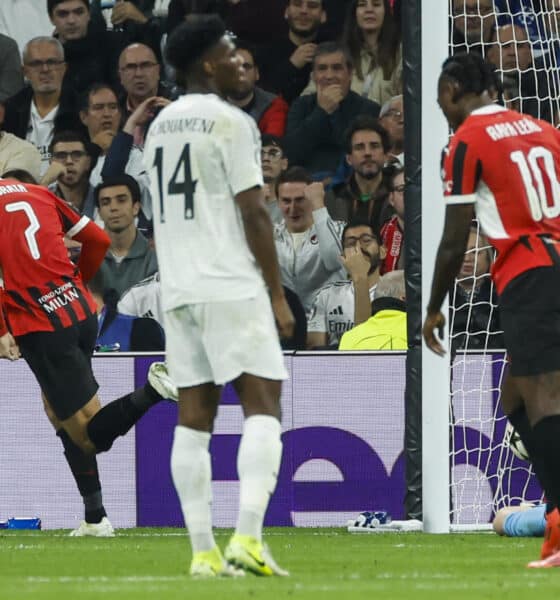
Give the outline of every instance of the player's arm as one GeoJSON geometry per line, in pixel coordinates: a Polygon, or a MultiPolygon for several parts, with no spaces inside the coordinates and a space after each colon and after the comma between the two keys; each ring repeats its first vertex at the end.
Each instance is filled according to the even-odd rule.
{"type": "Polygon", "coordinates": [[[261,187],[255,187],[238,193],[235,198],[242,216],[246,238],[250,249],[262,271],[263,277],[271,295],[271,301],[281,337],[288,338],[293,335],[294,319],[286,300],[281,281],[279,268],[275,245],[273,239],[273,233],[272,224],[264,202],[264,193],[261,187]]]}
{"type": "Polygon", "coordinates": [[[79,215],[69,206],[61,200],[55,197],[57,205],[57,209],[61,218],[64,230],[67,238],[75,240],[81,243],[82,247],[78,264],[82,277],[85,282],[89,281],[98,270],[102,263],[106,253],[110,245],[110,239],[106,232],[91,221],[88,217],[79,215]]]}
{"type": "Polygon", "coordinates": [[[435,335],[435,330],[439,329],[439,337],[442,338],[445,319],[440,310],[442,304],[458,273],[462,263],[466,249],[470,227],[474,214],[472,202],[468,201],[464,204],[456,204],[448,205],[446,209],[444,231],[438,248],[430,297],[427,309],[427,315],[423,329],[424,338],[428,346],[436,353],[442,355],[444,350],[440,342],[435,335]]]}
{"type": "Polygon", "coordinates": [[[3,303],[2,302],[2,294],[0,289],[0,358],[6,358],[10,360],[17,360],[20,356],[20,352],[16,342],[9,330],[5,319],[3,303]]]}

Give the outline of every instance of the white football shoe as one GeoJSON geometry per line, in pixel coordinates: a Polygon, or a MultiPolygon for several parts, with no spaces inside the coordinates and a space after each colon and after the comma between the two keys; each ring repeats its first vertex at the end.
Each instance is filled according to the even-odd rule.
{"type": "Polygon", "coordinates": [[[178,390],[168,373],[167,367],[164,362],[155,362],[150,365],[148,373],[148,381],[158,394],[164,398],[169,400],[178,401],[178,390]]]}
{"type": "Polygon", "coordinates": [[[70,532],[69,536],[74,537],[83,537],[87,536],[98,537],[114,537],[115,535],[114,529],[107,517],[103,517],[99,523],[88,523],[84,521],[81,522],[78,528],[70,532]]]}

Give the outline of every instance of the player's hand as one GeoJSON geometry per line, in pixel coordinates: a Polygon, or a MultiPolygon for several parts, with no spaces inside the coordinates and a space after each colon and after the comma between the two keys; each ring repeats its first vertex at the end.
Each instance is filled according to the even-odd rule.
{"type": "Polygon", "coordinates": [[[108,151],[115,136],[117,132],[110,130],[102,130],[96,134],[92,140],[92,142],[101,148],[104,153],[108,151]]]}
{"type": "Polygon", "coordinates": [[[20,358],[21,356],[19,348],[14,338],[11,333],[7,333],[0,337],[0,358],[5,358],[9,360],[14,361],[20,358]]]}
{"type": "Polygon", "coordinates": [[[428,314],[424,322],[422,333],[426,344],[432,351],[441,356],[445,355],[445,351],[440,341],[444,338],[445,316],[440,312],[432,314],[428,314]],[[435,333],[437,329],[437,338],[435,333]]]}
{"type": "Polygon", "coordinates": [[[313,43],[306,43],[298,46],[289,59],[292,64],[298,69],[300,69],[311,62],[315,53],[317,45],[313,43]]]}
{"type": "Polygon", "coordinates": [[[66,168],[65,164],[53,160],[49,166],[47,170],[41,179],[40,184],[44,186],[48,186],[49,185],[60,178],[61,176],[66,174],[66,168]]]}
{"type": "Polygon", "coordinates": [[[136,126],[141,126],[154,116],[156,110],[164,107],[171,103],[169,99],[157,96],[153,96],[143,101],[132,113],[127,120],[123,129],[124,132],[131,134],[133,133],[136,126]]]}
{"type": "Polygon", "coordinates": [[[317,105],[330,115],[337,110],[344,97],[341,85],[333,84],[317,90],[317,105]]]}
{"type": "Polygon", "coordinates": [[[137,23],[144,24],[149,20],[132,2],[126,1],[120,1],[115,3],[114,7],[111,14],[111,21],[113,25],[119,25],[129,20],[137,23]]]}
{"type": "Polygon", "coordinates": [[[320,182],[313,182],[305,187],[304,194],[305,198],[310,201],[313,211],[324,207],[325,190],[323,184],[320,182]]]}
{"type": "Polygon", "coordinates": [[[358,243],[355,247],[347,248],[341,257],[341,261],[353,281],[367,278],[371,265],[371,260],[364,255],[358,243]]]}
{"type": "Polygon", "coordinates": [[[272,307],[279,333],[281,339],[288,339],[292,337],[294,333],[295,321],[294,317],[285,297],[281,296],[276,299],[271,299],[272,307]]]}

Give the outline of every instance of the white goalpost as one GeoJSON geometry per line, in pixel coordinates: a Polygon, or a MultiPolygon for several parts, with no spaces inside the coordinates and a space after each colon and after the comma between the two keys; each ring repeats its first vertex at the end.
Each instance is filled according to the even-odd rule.
{"type": "MultiPolygon", "coordinates": [[[[422,347],[423,447],[423,527],[425,532],[436,533],[489,528],[492,517],[499,508],[524,501],[538,502],[542,494],[529,465],[514,455],[507,438],[507,421],[500,408],[499,395],[506,362],[499,333],[499,323],[495,318],[495,301],[487,270],[483,264],[491,252],[482,233],[474,228],[472,252],[475,260],[451,293],[451,308],[443,306],[443,312],[450,315],[446,328],[447,357],[443,360],[422,347]]],[[[506,101],[513,107],[553,121],[558,119],[559,81],[556,57],[560,55],[556,42],[560,11],[553,2],[542,3],[548,9],[534,15],[488,12],[488,0],[478,2],[423,0],[422,5],[422,288],[424,316],[430,291],[435,257],[442,230],[444,213],[440,175],[440,153],[449,136],[447,125],[437,103],[437,80],[443,60],[457,50],[476,50],[486,54],[493,45],[492,56],[504,83],[506,101]],[[450,37],[450,18],[452,14],[462,29],[471,28],[460,47],[450,37]],[[488,23],[494,27],[510,25],[498,32],[502,42],[490,44],[488,23]],[[536,32],[542,32],[542,41],[527,44],[527,39],[536,32]],[[527,65],[527,50],[532,64],[527,65]],[[473,35],[479,26],[480,36],[473,35]],[[512,47],[515,63],[512,67],[512,47]]]]}

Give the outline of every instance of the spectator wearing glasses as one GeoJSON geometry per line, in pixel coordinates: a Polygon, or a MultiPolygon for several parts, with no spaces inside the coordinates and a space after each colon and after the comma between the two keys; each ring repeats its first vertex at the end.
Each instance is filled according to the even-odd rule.
{"type": "Polygon", "coordinates": [[[389,158],[396,158],[403,166],[404,162],[404,104],[402,95],[398,95],[393,97],[384,104],[381,109],[379,118],[379,122],[385,129],[389,135],[390,147],[388,152],[389,158]]]}
{"type": "MultiPolygon", "coordinates": [[[[123,130],[116,140],[121,120],[121,112],[115,90],[105,84],[94,84],[84,96],[80,118],[87,128],[91,142],[99,148],[100,155],[90,177],[90,184],[95,187],[104,179],[125,173],[135,178],[140,186],[142,203],[138,224],[139,228],[150,236],[152,211],[148,180],[143,162],[143,154],[140,148],[133,146],[133,132],[137,126],[143,125],[152,114],[152,108],[156,109],[169,102],[167,99],[149,98],[139,105],[127,121],[123,130]]],[[[96,213],[96,223],[98,218],[96,213]]]]}
{"type": "Polygon", "coordinates": [[[52,181],[48,187],[55,195],[69,203],[81,214],[93,218],[95,209],[94,190],[89,181],[91,170],[95,163],[96,155],[86,137],[82,132],[70,131],[63,131],[55,134],[51,143],[51,164],[47,173],[45,183],[52,181]]]}
{"type": "Polygon", "coordinates": [[[261,158],[264,186],[264,192],[268,210],[271,221],[275,224],[283,222],[283,215],[278,203],[277,192],[277,182],[280,174],[288,168],[288,161],[284,154],[281,138],[268,134],[263,134],[261,142],[261,158]]]}
{"type": "Polygon", "coordinates": [[[248,45],[238,42],[236,52],[242,63],[244,76],[234,95],[228,96],[228,101],[250,115],[256,122],[261,134],[272,134],[280,137],[284,135],[289,107],[285,100],[281,97],[266,91],[257,85],[260,77],[259,70],[255,62],[255,51],[248,45]]]}
{"type": "Polygon", "coordinates": [[[63,88],[63,80],[66,69],[63,46],[56,39],[49,37],[37,37],[27,43],[23,52],[23,73],[30,84],[5,102],[6,111],[4,123],[5,130],[32,143],[40,151],[42,160],[40,176],[45,173],[50,163],[49,147],[55,130],[74,129],[80,126],[77,116],[77,99],[73,91],[63,88]]]}
{"type": "Polygon", "coordinates": [[[394,214],[381,228],[380,236],[381,242],[386,249],[386,255],[381,266],[381,274],[404,268],[404,216],[405,212],[404,203],[404,194],[405,188],[404,171],[402,167],[394,164],[385,169],[389,176],[389,181],[390,191],[388,197],[388,202],[394,211],[394,214]]]}
{"type": "Polygon", "coordinates": [[[342,335],[356,325],[365,322],[371,315],[371,304],[380,275],[379,269],[381,260],[385,257],[385,248],[379,244],[370,224],[365,221],[357,220],[347,224],[342,233],[343,254],[341,259],[348,273],[347,279],[327,284],[318,293],[315,299],[308,325],[307,346],[311,348],[333,347],[337,349],[342,335]]]}
{"type": "MultiPolygon", "coordinates": [[[[119,101],[124,118],[128,119],[137,107],[148,98],[156,96],[170,98],[170,91],[160,80],[161,68],[155,54],[151,48],[144,44],[135,43],[126,47],[122,52],[119,58],[119,79],[125,93],[120,96],[119,101]]],[[[138,146],[143,146],[145,134],[151,121],[149,121],[133,133],[134,143],[138,146]]]]}

